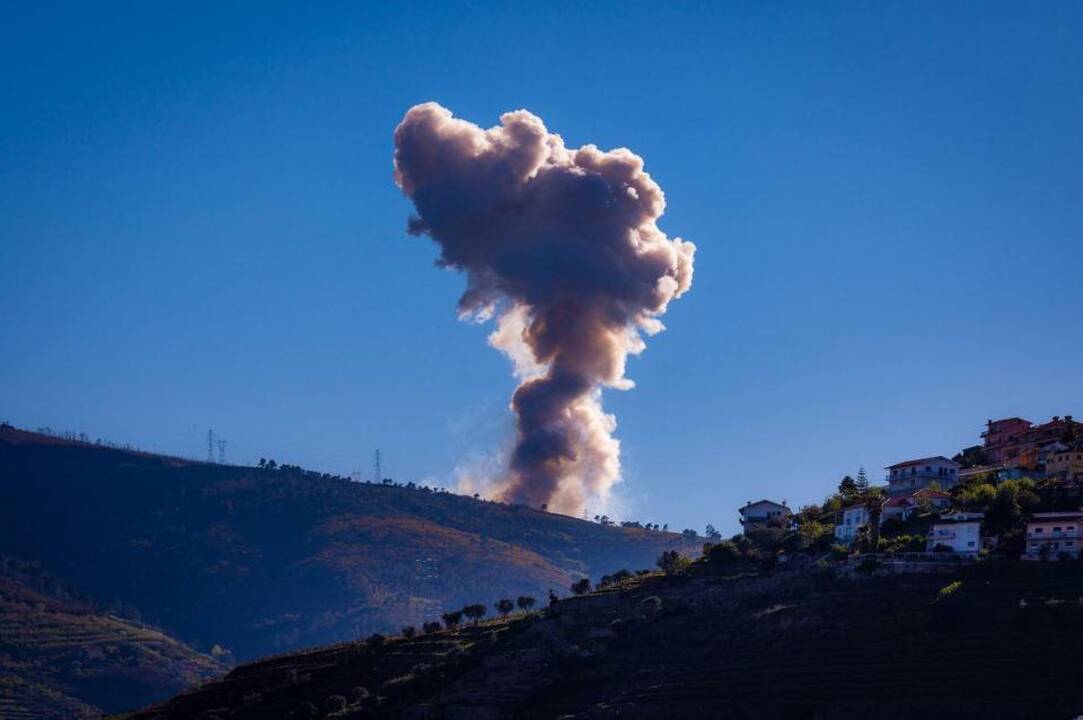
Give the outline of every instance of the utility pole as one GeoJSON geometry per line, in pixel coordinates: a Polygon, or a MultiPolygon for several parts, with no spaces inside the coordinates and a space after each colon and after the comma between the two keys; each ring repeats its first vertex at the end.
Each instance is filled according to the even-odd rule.
{"type": "Polygon", "coordinates": [[[375,453],[374,466],[375,481],[377,484],[382,483],[383,479],[381,463],[381,453],[378,448],[375,453]]]}
{"type": "Polygon", "coordinates": [[[229,441],[222,439],[216,440],[218,451],[218,460],[219,464],[226,464],[226,448],[229,441]]]}
{"type": "Polygon", "coordinates": [[[215,459],[215,438],[213,429],[209,429],[207,435],[207,463],[214,463],[215,459]]]}

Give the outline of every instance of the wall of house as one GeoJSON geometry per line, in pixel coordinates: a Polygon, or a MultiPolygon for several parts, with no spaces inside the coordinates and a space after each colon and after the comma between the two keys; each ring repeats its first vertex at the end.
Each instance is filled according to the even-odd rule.
{"type": "Polygon", "coordinates": [[[1028,522],[1026,534],[1024,559],[1041,560],[1042,546],[1048,546],[1048,559],[1056,559],[1061,552],[1066,553],[1073,557],[1078,557],[1083,541],[1083,517],[1074,519],[1066,518],[1028,522]]]}
{"type": "Polygon", "coordinates": [[[953,552],[966,553],[976,553],[981,550],[980,522],[970,522],[935,524],[927,536],[926,551],[935,551],[938,545],[950,546],[953,552]]]}

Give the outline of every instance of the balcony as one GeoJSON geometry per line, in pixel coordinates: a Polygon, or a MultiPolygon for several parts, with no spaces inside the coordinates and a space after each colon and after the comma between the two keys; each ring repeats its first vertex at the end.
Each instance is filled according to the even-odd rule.
{"type": "Polygon", "coordinates": [[[1037,533],[1031,532],[1026,532],[1026,539],[1038,541],[1043,540],[1078,539],[1083,539],[1083,531],[1076,529],[1075,530],[1054,532],[1053,531],[1037,533]]]}

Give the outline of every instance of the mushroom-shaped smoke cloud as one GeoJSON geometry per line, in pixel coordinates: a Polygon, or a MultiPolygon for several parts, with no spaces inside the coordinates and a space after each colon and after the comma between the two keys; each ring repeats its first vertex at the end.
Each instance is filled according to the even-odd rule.
{"type": "Polygon", "coordinates": [[[483,320],[498,318],[489,342],[512,358],[520,383],[510,403],[517,417],[517,433],[506,476],[499,479],[497,494],[501,499],[578,514],[588,501],[604,504],[613,485],[620,480],[619,443],[613,436],[616,420],[601,408],[601,388],[630,389],[634,384],[624,377],[627,356],[644,350],[642,334],[652,335],[663,329],[659,316],[692,285],[694,244],[669,238],[655,225],[665,206],[662,190],[643,169],[643,160],[625,148],[604,152],[592,145],[568,150],[559,135],[549,133],[540,118],[524,110],[503,114],[500,126],[486,130],[458,118],[435,102],[411,107],[395,131],[395,181],[417,208],[408,231],[429,236],[441,247],[438,265],[466,272],[467,288],[459,302],[460,316],[483,320]]]}

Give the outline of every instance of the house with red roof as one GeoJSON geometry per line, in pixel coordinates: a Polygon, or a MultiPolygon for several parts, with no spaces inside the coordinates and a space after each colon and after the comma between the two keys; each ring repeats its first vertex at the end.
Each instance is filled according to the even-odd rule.
{"type": "Polygon", "coordinates": [[[952,498],[949,494],[928,488],[922,488],[912,493],[891,497],[885,504],[881,516],[881,524],[890,519],[905,521],[916,513],[926,509],[942,510],[951,506],[952,498]]]}

